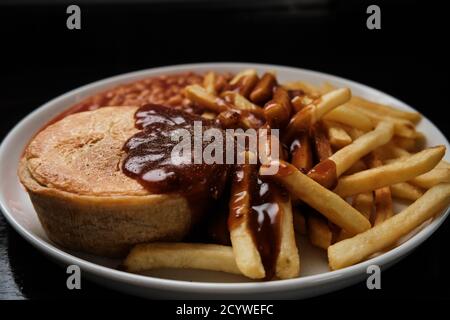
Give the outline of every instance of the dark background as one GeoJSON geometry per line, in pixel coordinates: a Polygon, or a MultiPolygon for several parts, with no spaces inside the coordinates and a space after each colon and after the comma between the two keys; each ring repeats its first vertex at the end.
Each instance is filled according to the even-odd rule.
{"type": "MultiPolygon", "coordinates": [[[[70,30],[66,28],[66,4],[62,2],[22,1],[0,2],[0,140],[24,116],[45,102],[67,91],[87,83],[121,73],[145,68],[183,63],[218,61],[258,62],[287,65],[323,71],[367,84],[399,98],[417,109],[437,125],[448,138],[449,132],[447,110],[449,106],[449,51],[446,46],[449,36],[447,21],[448,11],[442,5],[443,1],[336,1],[332,0],[248,1],[194,1],[139,1],[123,3],[118,1],[70,2],[80,4],[82,15],[82,30],[70,30]],[[382,30],[367,30],[366,24],[368,4],[379,4],[382,14],[382,30]]],[[[68,291],[65,286],[66,278],[65,270],[51,263],[21,238],[0,215],[0,299],[128,298],[123,295],[103,288],[84,280],[80,291],[68,291]]],[[[312,300],[317,302],[323,299],[450,299],[450,274],[447,269],[447,262],[450,224],[448,220],[429,240],[411,255],[382,275],[382,290],[368,291],[364,283],[312,300]]]]}

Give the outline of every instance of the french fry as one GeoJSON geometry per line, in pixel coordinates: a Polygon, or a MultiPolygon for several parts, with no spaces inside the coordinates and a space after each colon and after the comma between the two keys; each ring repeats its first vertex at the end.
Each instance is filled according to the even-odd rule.
{"type": "Polygon", "coordinates": [[[394,137],[393,139],[393,143],[399,147],[409,152],[413,152],[417,151],[416,141],[414,138],[394,137]]]}
{"type": "Polygon", "coordinates": [[[415,130],[415,126],[411,121],[403,119],[391,117],[386,115],[381,115],[371,110],[365,109],[353,104],[349,103],[347,105],[360,111],[365,114],[370,118],[376,123],[382,122],[383,121],[387,121],[391,122],[394,126],[394,132],[397,136],[409,138],[413,138],[417,136],[417,132],[415,130]]]}
{"type": "Polygon", "coordinates": [[[315,114],[314,116],[316,122],[323,117],[323,116],[331,111],[337,107],[347,102],[351,97],[351,91],[347,88],[340,88],[327,93],[320,98],[318,103],[316,105],[315,114]]]}
{"type": "Polygon", "coordinates": [[[286,129],[284,141],[291,141],[297,133],[308,130],[308,128],[322,118],[327,113],[348,101],[351,97],[351,91],[347,88],[341,88],[328,93],[322,96],[315,104],[311,104],[295,114],[291,119],[286,129]]]}
{"type": "Polygon", "coordinates": [[[292,143],[291,148],[292,157],[291,161],[294,166],[304,173],[308,172],[312,167],[313,163],[312,156],[311,144],[309,139],[309,135],[305,132],[299,134],[298,138],[292,143]]]}
{"type": "Polygon", "coordinates": [[[314,97],[307,95],[304,91],[300,90],[288,90],[289,94],[291,98],[291,103],[294,114],[300,111],[308,105],[312,104],[318,97],[314,97]]]}
{"type": "Polygon", "coordinates": [[[393,214],[393,209],[392,198],[390,188],[387,186],[375,190],[375,215],[373,225],[377,225],[394,215],[393,214]]]}
{"type": "Polygon", "coordinates": [[[321,84],[320,90],[322,93],[326,93],[331,91],[337,88],[329,82],[325,82],[321,84]]]}
{"type": "Polygon", "coordinates": [[[287,159],[289,156],[288,152],[283,146],[280,142],[278,137],[275,135],[273,135],[270,127],[266,122],[260,129],[266,129],[267,134],[263,134],[260,130],[259,139],[265,143],[258,144],[259,163],[264,164],[269,163],[273,159],[287,159]],[[273,148],[278,148],[278,152],[274,152],[273,148]]]}
{"type": "Polygon", "coordinates": [[[340,229],[336,237],[332,243],[340,242],[341,241],[352,237],[353,235],[347,231],[343,229],[340,229]]]}
{"type": "Polygon", "coordinates": [[[420,198],[423,194],[424,193],[422,189],[407,182],[402,182],[400,183],[394,184],[390,186],[391,192],[393,197],[401,199],[410,200],[414,201],[420,198]]]}
{"type": "Polygon", "coordinates": [[[317,98],[321,96],[321,92],[319,88],[309,83],[300,81],[296,81],[292,82],[289,82],[282,85],[286,90],[300,90],[304,92],[309,96],[315,98],[317,98]]]}
{"type": "Polygon", "coordinates": [[[240,72],[230,81],[230,85],[234,92],[237,88],[238,93],[243,96],[243,97],[248,98],[251,92],[259,81],[259,78],[256,72],[256,70],[252,69],[247,69],[240,72]]]}
{"type": "Polygon", "coordinates": [[[319,160],[319,161],[323,161],[329,158],[333,153],[331,147],[330,142],[327,136],[326,131],[322,122],[323,121],[318,121],[320,122],[315,123],[311,130],[313,136],[315,151],[316,151],[316,155],[319,160]]]}
{"type": "Polygon", "coordinates": [[[428,172],[418,176],[410,180],[411,183],[419,187],[423,188],[428,189],[437,184],[445,182],[450,182],[450,168],[445,166],[441,162],[433,169],[428,172]]]}
{"type": "MultiPolygon", "coordinates": [[[[362,193],[355,196],[352,201],[352,206],[366,218],[370,221],[371,221],[373,206],[374,208],[374,201],[373,193],[371,192],[365,192],[367,193],[362,193]]],[[[339,234],[336,240],[336,242],[341,241],[348,238],[353,236],[346,231],[347,230],[341,229],[339,234]]]]}
{"type": "Polygon", "coordinates": [[[307,106],[303,103],[303,98],[300,96],[296,96],[291,99],[291,104],[294,112],[296,113],[302,110],[302,109],[307,106]]]}
{"type": "Polygon", "coordinates": [[[210,94],[215,96],[217,94],[215,86],[216,80],[216,75],[214,72],[210,71],[204,76],[203,85],[204,89],[205,87],[206,92],[210,94]]]}
{"type": "Polygon", "coordinates": [[[243,96],[237,93],[234,96],[233,104],[239,109],[243,110],[247,110],[258,114],[263,114],[263,109],[260,107],[254,104],[248,100],[243,96]]]}
{"type": "MultiPolygon", "coordinates": [[[[381,188],[374,190],[375,208],[375,213],[373,221],[373,225],[377,225],[389,218],[393,215],[393,208],[391,192],[389,185],[381,188]]],[[[374,151],[369,155],[367,160],[371,168],[375,168],[379,167],[383,165],[382,161],[380,160],[376,151],[374,151]]]]}
{"type": "MultiPolygon", "coordinates": [[[[253,279],[260,279],[266,276],[265,269],[259,252],[253,240],[249,227],[251,210],[251,199],[250,190],[253,177],[256,173],[256,165],[247,164],[243,164],[235,171],[232,182],[232,186],[230,202],[230,211],[228,223],[230,232],[230,237],[237,266],[242,273],[246,276],[253,279]]],[[[247,153],[247,157],[252,155],[247,153]]]]}
{"type": "Polygon", "coordinates": [[[185,91],[187,98],[188,98],[197,103],[201,106],[213,112],[219,113],[225,111],[229,110],[230,108],[226,103],[226,102],[219,98],[209,93],[202,86],[195,84],[191,85],[185,87],[185,91]]]}
{"type": "Polygon", "coordinates": [[[123,262],[123,265],[126,271],[135,273],[158,268],[179,268],[194,269],[211,270],[237,274],[241,274],[236,264],[232,248],[228,246],[209,244],[187,243],[150,243],[146,244],[139,244],[134,247],[123,262]]]}
{"type": "Polygon", "coordinates": [[[249,75],[241,79],[240,83],[237,85],[239,93],[246,98],[248,98],[255,87],[259,80],[259,77],[255,74],[253,75],[249,75]]]}
{"type": "Polygon", "coordinates": [[[372,214],[373,204],[373,193],[371,192],[364,192],[366,193],[361,193],[355,196],[352,203],[353,207],[366,217],[369,220],[372,214]]]}
{"type": "Polygon", "coordinates": [[[308,235],[310,242],[315,246],[325,250],[331,245],[333,236],[332,232],[329,226],[327,221],[323,217],[316,215],[312,214],[308,216],[307,221],[307,225],[308,235]]]}
{"type": "Polygon", "coordinates": [[[244,77],[257,75],[257,73],[255,69],[245,69],[236,74],[230,81],[230,85],[237,85],[244,77]]]}
{"type": "Polygon", "coordinates": [[[221,95],[224,99],[233,105],[236,109],[248,111],[263,116],[264,112],[262,108],[256,105],[237,92],[230,91],[226,91],[221,94],[221,95]]]}
{"type": "Polygon", "coordinates": [[[237,111],[233,110],[227,110],[218,114],[216,120],[220,123],[223,128],[238,128],[241,120],[241,116],[237,111]]]}
{"type": "MultiPolygon", "coordinates": [[[[267,261],[267,252],[263,251],[260,254],[259,248],[261,243],[255,243],[255,240],[250,230],[253,230],[251,215],[256,214],[253,211],[258,205],[252,197],[251,190],[255,187],[256,179],[256,165],[244,164],[238,167],[233,177],[230,204],[230,211],[228,223],[230,232],[230,238],[235,255],[237,264],[242,273],[248,277],[255,279],[259,279],[272,276],[272,266],[268,264],[269,270],[265,269],[267,261]]],[[[279,279],[291,278],[299,275],[300,262],[295,239],[292,212],[292,208],[290,200],[284,196],[278,186],[268,181],[268,191],[267,195],[270,199],[263,200],[270,202],[277,210],[276,217],[270,217],[278,220],[276,225],[280,229],[274,232],[280,236],[279,251],[275,261],[274,272],[279,279]]],[[[248,160],[255,155],[246,151],[246,156],[248,160]]],[[[270,241],[270,239],[263,239],[262,241],[270,241]]],[[[273,146],[268,146],[265,148],[270,148],[273,146]]],[[[264,214],[263,211],[258,214],[264,214]]]]}
{"type": "Polygon", "coordinates": [[[377,149],[377,151],[381,159],[386,160],[396,158],[406,157],[412,155],[409,152],[397,146],[391,141],[390,142],[377,149]]]}
{"type": "Polygon", "coordinates": [[[421,131],[416,131],[416,135],[415,139],[416,141],[416,149],[413,151],[419,151],[426,147],[425,146],[427,141],[427,139],[424,133],[420,132],[421,131]]]}
{"type": "Polygon", "coordinates": [[[372,130],[374,128],[374,124],[372,120],[368,116],[361,112],[344,104],[331,111],[323,117],[325,120],[329,120],[341,123],[360,130],[364,131],[364,132],[372,130]]]}
{"type": "Polygon", "coordinates": [[[327,159],[332,155],[332,151],[330,143],[326,134],[325,129],[321,121],[319,121],[313,126],[311,130],[314,140],[315,151],[316,155],[320,162],[307,173],[308,177],[309,177],[328,189],[331,189],[335,187],[337,183],[336,171],[334,162],[327,159]]]}
{"type": "MultiPolygon", "coordinates": [[[[298,276],[300,271],[300,260],[296,243],[294,228],[292,204],[290,198],[286,196],[280,186],[275,184],[272,182],[266,182],[267,184],[266,195],[271,199],[266,199],[265,202],[276,206],[277,210],[276,214],[271,210],[270,216],[271,222],[269,223],[273,224],[273,219],[278,219],[278,232],[280,239],[279,250],[275,265],[275,274],[278,278],[283,279],[292,278],[298,276]]],[[[269,153],[271,157],[274,153],[272,151],[273,148],[280,148],[281,146],[278,140],[275,146],[271,140],[265,140],[264,154],[269,153]]],[[[263,157],[268,159],[260,162],[263,164],[268,163],[270,166],[270,157],[263,157]]]]}
{"type": "MultiPolygon", "coordinates": [[[[349,134],[353,141],[357,139],[366,133],[367,132],[354,127],[347,126],[345,127],[348,134],[349,134]]],[[[373,126],[371,130],[374,128],[373,126]]],[[[369,129],[368,131],[370,131],[369,129]]]]}
{"type": "Polygon", "coordinates": [[[405,111],[385,105],[380,103],[376,103],[365,99],[360,97],[354,96],[351,102],[356,105],[363,107],[363,108],[368,109],[381,115],[385,115],[396,118],[404,119],[416,123],[420,121],[421,117],[420,113],[415,112],[411,112],[405,111]]]}
{"type": "Polygon", "coordinates": [[[240,116],[240,123],[241,127],[246,128],[250,128],[257,129],[261,127],[264,123],[263,119],[253,112],[252,112],[245,110],[238,110],[238,112],[240,116]]]}
{"type": "MultiPolygon", "coordinates": [[[[405,150],[397,147],[392,148],[396,150],[394,152],[400,151],[401,149],[401,153],[399,152],[397,157],[390,158],[384,161],[389,164],[403,161],[416,154],[420,152],[415,153],[412,153],[405,150]]],[[[445,168],[450,169],[450,164],[445,160],[441,160],[436,166],[433,170],[436,169],[443,169],[445,168]]],[[[422,151],[424,150],[419,151],[421,152],[422,151]]]]}
{"type": "Polygon", "coordinates": [[[273,99],[267,102],[264,107],[264,113],[266,120],[272,128],[282,128],[289,122],[290,116],[292,112],[292,108],[289,96],[287,91],[281,87],[278,87],[274,90],[273,99]]]}
{"type": "Polygon", "coordinates": [[[410,152],[417,152],[423,149],[423,148],[425,144],[425,138],[422,133],[416,132],[417,136],[413,138],[409,138],[401,137],[397,136],[393,138],[393,143],[399,147],[410,152]]]}
{"type": "Polygon", "coordinates": [[[266,164],[260,167],[260,174],[281,183],[296,199],[300,199],[318,211],[326,217],[332,222],[340,227],[345,229],[354,234],[361,232],[371,227],[369,221],[340,197],[322,186],[302,173],[292,165],[284,161],[279,161],[278,165],[279,169],[277,174],[268,177],[264,172],[267,168],[266,164]]]}
{"type": "MultiPolygon", "coordinates": [[[[371,192],[365,192],[367,193],[362,193],[355,196],[354,197],[352,202],[352,206],[362,214],[370,221],[371,220],[373,205],[374,207],[373,198],[373,193],[371,192]]],[[[338,242],[348,238],[352,236],[350,233],[345,230],[341,229],[336,239],[336,242],[338,242]]]]}
{"type": "Polygon", "coordinates": [[[367,167],[363,160],[357,160],[347,171],[346,170],[344,174],[349,175],[362,171],[367,169],[367,167]]]}
{"type": "Polygon", "coordinates": [[[438,146],[426,149],[403,160],[381,166],[381,167],[369,169],[358,173],[340,178],[337,186],[334,192],[342,197],[350,196],[356,194],[374,190],[386,186],[410,180],[417,176],[429,171],[436,166],[445,154],[445,146],[438,146]]]}
{"type": "Polygon", "coordinates": [[[328,248],[328,254],[329,264],[332,270],[340,269],[355,264],[376,253],[393,245],[403,236],[407,234],[438,213],[447,208],[450,202],[450,184],[446,183],[437,185],[428,190],[423,196],[401,212],[372,228],[349,239],[344,240],[333,245],[328,248]]]}
{"type": "Polygon", "coordinates": [[[277,83],[275,76],[271,73],[265,73],[262,77],[258,82],[250,94],[250,100],[256,104],[260,104],[264,103],[269,100],[272,96],[272,92],[277,83]]]}
{"type": "MultiPolygon", "coordinates": [[[[441,183],[450,182],[450,164],[442,159],[435,167],[429,171],[425,173],[413,178],[410,183],[416,186],[421,188],[428,189],[437,184],[441,183]]],[[[403,161],[413,154],[406,151],[400,154],[401,156],[397,158],[386,160],[386,163],[393,163],[403,161]],[[404,156],[405,153],[409,156],[404,156]]],[[[402,148],[398,150],[403,150],[402,148]]]]}
{"type": "MultiPolygon", "coordinates": [[[[292,206],[289,198],[286,202],[283,197],[279,197],[274,199],[279,207],[279,220],[280,248],[276,262],[275,271],[276,276],[281,279],[287,279],[297,277],[300,271],[300,260],[296,243],[294,230],[292,206]]],[[[277,186],[273,185],[272,188],[278,188],[277,186]]]]}
{"type": "Polygon", "coordinates": [[[232,75],[226,73],[224,74],[216,74],[215,87],[216,94],[217,93],[221,92],[229,87],[229,79],[231,76],[232,75]]]}
{"type": "Polygon", "coordinates": [[[336,164],[336,172],[337,178],[350,168],[353,164],[366,155],[380,146],[388,142],[392,138],[393,132],[393,126],[388,122],[381,122],[374,130],[367,133],[355,140],[350,144],[333,154],[333,155],[328,158],[336,164]]]}
{"type": "Polygon", "coordinates": [[[327,130],[329,141],[331,145],[332,146],[337,149],[340,149],[352,143],[352,139],[349,135],[339,123],[330,121],[324,121],[325,126],[327,130]]]}
{"type": "Polygon", "coordinates": [[[219,113],[216,118],[223,128],[247,128],[245,129],[251,128],[256,129],[261,127],[263,123],[262,119],[257,116],[252,112],[245,110],[241,110],[231,108],[219,113]]]}

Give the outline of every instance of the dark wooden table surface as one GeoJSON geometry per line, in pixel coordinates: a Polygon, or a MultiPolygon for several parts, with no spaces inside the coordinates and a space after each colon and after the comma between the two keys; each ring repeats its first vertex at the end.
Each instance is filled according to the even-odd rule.
{"type": "MultiPolygon", "coordinates": [[[[365,28],[365,7],[356,1],[330,1],[329,5],[304,7],[293,6],[224,8],[199,6],[97,5],[81,5],[83,17],[82,31],[70,31],[65,28],[65,5],[0,6],[1,71],[0,76],[0,140],[23,117],[43,103],[56,96],[86,83],[120,73],[156,66],[195,62],[218,61],[249,61],[297,66],[331,73],[367,84],[395,96],[416,108],[431,120],[449,137],[448,96],[449,87],[448,49],[440,44],[449,35],[442,14],[438,7],[415,7],[387,4],[383,7],[383,29],[374,33],[365,28]]],[[[67,291],[65,270],[50,261],[19,236],[0,214],[0,299],[100,299],[129,297],[84,280],[82,290],[67,291]]],[[[450,299],[450,277],[447,260],[450,235],[450,223],[448,220],[430,239],[407,258],[382,274],[382,291],[369,291],[361,284],[315,299],[370,299],[403,298],[450,299]]],[[[15,168],[15,164],[1,163],[0,165],[15,168]]]]}

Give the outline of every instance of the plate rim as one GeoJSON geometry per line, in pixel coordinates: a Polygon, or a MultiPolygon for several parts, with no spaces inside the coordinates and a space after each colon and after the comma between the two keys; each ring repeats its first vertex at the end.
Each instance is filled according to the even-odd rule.
{"type": "MultiPolygon", "coordinates": [[[[0,192],[0,207],[8,223],[25,239],[34,247],[53,259],[68,264],[77,264],[84,271],[99,277],[134,285],[177,292],[194,291],[198,293],[244,293],[259,293],[285,290],[302,289],[332,281],[342,281],[365,273],[369,265],[376,264],[381,266],[396,262],[411,252],[431,236],[443,224],[450,212],[450,206],[428,225],[402,244],[384,253],[370,259],[342,269],[297,278],[262,282],[242,282],[238,283],[208,282],[167,279],[130,273],[103,266],[75,256],[55,246],[29,231],[17,221],[7,207],[4,195],[0,192]]],[[[348,83],[352,87],[371,92],[377,95],[383,96],[398,102],[404,108],[411,110],[416,110],[401,100],[377,89],[355,81],[323,72],[302,68],[280,65],[258,63],[236,62],[207,62],[201,63],[180,64],[139,70],[112,76],[92,82],[71,90],[56,97],[38,107],[22,119],[10,130],[1,143],[0,148],[0,156],[1,158],[16,133],[22,130],[38,113],[63,99],[84,91],[91,87],[101,86],[122,79],[143,76],[152,76],[148,73],[179,72],[210,68],[247,68],[270,69],[308,73],[317,77],[348,83]]],[[[441,135],[448,145],[448,140],[436,125],[423,115],[441,135]]]]}

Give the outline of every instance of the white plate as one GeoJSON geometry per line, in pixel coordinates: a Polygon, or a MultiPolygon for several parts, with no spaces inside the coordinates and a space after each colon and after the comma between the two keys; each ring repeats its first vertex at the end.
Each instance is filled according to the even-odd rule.
{"type": "MultiPolygon", "coordinates": [[[[56,98],[37,109],[20,122],[7,136],[0,147],[0,202],[2,211],[9,222],[28,242],[62,265],[76,264],[80,266],[83,275],[106,286],[122,291],[146,297],[167,298],[255,298],[259,299],[302,298],[314,296],[348,286],[364,279],[367,275],[366,270],[369,265],[375,264],[384,269],[397,262],[429,237],[443,222],[448,215],[449,210],[424,225],[403,240],[403,243],[386,253],[377,256],[369,260],[341,270],[329,272],[325,253],[308,245],[306,240],[300,248],[302,269],[300,278],[267,282],[251,282],[247,279],[222,273],[193,270],[163,270],[153,271],[150,276],[137,275],[123,272],[113,269],[119,261],[106,259],[68,251],[51,242],[46,236],[38,220],[28,196],[20,184],[16,172],[21,152],[34,133],[50,119],[83,98],[105,89],[145,77],[188,71],[204,72],[208,70],[236,72],[245,68],[254,68],[261,72],[268,70],[275,70],[280,81],[304,80],[317,84],[327,81],[337,86],[349,86],[354,94],[392,105],[405,110],[414,110],[404,103],[386,94],[361,84],[326,74],[296,68],[268,65],[241,63],[206,63],[158,68],[135,72],[110,78],[87,85],[56,98]]],[[[427,119],[423,119],[417,128],[427,136],[429,145],[442,144],[449,148],[449,144],[441,132],[427,119]]]]}

